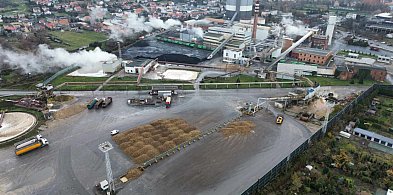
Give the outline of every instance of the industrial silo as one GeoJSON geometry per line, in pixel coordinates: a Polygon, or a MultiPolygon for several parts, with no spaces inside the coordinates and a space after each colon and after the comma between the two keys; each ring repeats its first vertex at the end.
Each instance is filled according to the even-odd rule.
{"type": "Polygon", "coordinates": [[[227,0],[226,3],[226,17],[229,19],[231,19],[235,14],[237,11],[237,17],[236,15],[235,21],[239,21],[242,20],[247,21],[251,21],[252,15],[253,5],[254,1],[252,0],[227,0]]]}

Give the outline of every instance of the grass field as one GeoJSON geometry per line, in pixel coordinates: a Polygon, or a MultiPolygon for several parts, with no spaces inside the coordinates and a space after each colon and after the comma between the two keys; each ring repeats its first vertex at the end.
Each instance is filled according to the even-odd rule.
{"type": "Polygon", "coordinates": [[[0,9],[0,15],[6,15],[20,13],[27,13],[29,12],[27,4],[28,3],[27,0],[14,0],[12,1],[14,5],[12,5],[8,6],[3,9],[0,9]]]}
{"type": "Polygon", "coordinates": [[[64,48],[69,51],[75,50],[84,46],[88,46],[91,43],[99,41],[103,41],[109,38],[105,35],[106,34],[89,31],[76,32],[66,31],[63,32],[59,31],[54,31],[50,32],[50,34],[55,37],[63,41],[63,43],[59,43],[51,42],[50,46],[57,48],[64,48]]]}
{"type": "Polygon", "coordinates": [[[64,75],[64,76],[59,77],[52,81],[51,83],[54,87],[55,86],[59,85],[65,82],[103,82],[107,80],[109,78],[105,77],[76,77],[68,76],[64,75]]]}
{"type": "Polygon", "coordinates": [[[358,79],[354,79],[354,84],[350,84],[350,80],[346,81],[344,80],[340,80],[335,78],[331,78],[314,76],[308,76],[309,79],[314,82],[318,82],[321,86],[370,86],[376,83],[380,83],[379,82],[371,80],[364,80],[363,84],[359,84],[358,81],[358,79]]]}

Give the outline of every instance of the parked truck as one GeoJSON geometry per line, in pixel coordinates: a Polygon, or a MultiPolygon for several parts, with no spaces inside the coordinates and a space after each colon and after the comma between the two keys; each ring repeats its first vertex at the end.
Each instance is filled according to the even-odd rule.
{"type": "Polygon", "coordinates": [[[102,106],[104,108],[105,108],[112,103],[112,97],[109,97],[105,98],[103,103],[102,106]]]}
{"type": "Polygon", "coordinates": [[[94,107],[98,100],[99,99],[95,98],[94,99],[90,101],[87,105],[87,108],[90,109],[94,108],[94,107]]]}
{"type": "Polygon", "coordinates": [[[171,107],[171,97],[170,96],[166,98],[166,103],[165,101],[166,107],[167,109],[171,107]]]}
{"type": "Polygon", "coordinates": [[[95,105],[95,108],[98,109],[101,107],[104,101],[104,98],[102,98],[98,100],[95,105]]]}
{"type": "Polygon", "coordinates": [[[18,156],[24,154],[28,152],[48,145],[49,143],[46,138],[43,138],[42,135],[39,134],[35,136],[25,140],[16,144],[15,145],[15,154],[18,156]]]}

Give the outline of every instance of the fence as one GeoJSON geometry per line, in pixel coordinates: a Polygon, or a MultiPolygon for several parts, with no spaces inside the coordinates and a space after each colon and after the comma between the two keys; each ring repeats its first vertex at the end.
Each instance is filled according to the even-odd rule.
{"type": "MultiPolygon", "coordinates": [[[[316,142],[317,141],[324,136],[322,131],[323,127],[321,127],[318,131],[313,134],[309,139],[304,142],[298,147],[289,155],[282,160],[273,168],[262,177],[259,179],[251,186],[245,191],[241,194],[246,195],[253,194],[257,194],[261,188],[262,188],[278,175],[281,171],[285,169],[290,162],[301,153],[305,151],[310,146],[312,142],[316,142]]],[[[328,121],[327,125],[327,129],[329,129],[336,123],[344,116],[350,112],[358,103],[364,100],[371,94],[377,90],[383,89],[386,90],[393,90],[393,85],[373,85],[365,91],[355,99],[348,104],[340,111],[333,117],[328,121]]]]}

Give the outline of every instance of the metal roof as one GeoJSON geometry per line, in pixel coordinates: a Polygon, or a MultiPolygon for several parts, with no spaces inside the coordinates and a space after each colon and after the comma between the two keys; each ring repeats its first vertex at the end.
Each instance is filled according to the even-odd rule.
{"type": "Polygon", "coordinates": [[[148,64],[154,60],[150,59],[147,59],[139,58],[141,59],[136,59],[131,62],[126,64],[125,66],[128,67],[143,67],[147,65],[148,64]]]}
{"type": "Polygon", "coordinates": [[[383,136],[374,132],[369,131],[359,128],[355,128],[354,131],[355,132],[365,135],[369,137],[371,137],[376,138],[382,141],[384,141],[388,143],[393,144],[393,139],[383,136]]]}
{"type": "Polygon", "coordinates": [[[324,50],[313,48],[296,48],[292,51],[295,53],[305,53],[321,56],[326,56],[331,53],[329,50],[324,50]]]}

